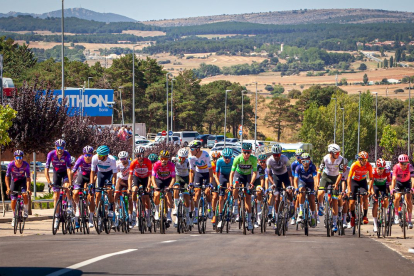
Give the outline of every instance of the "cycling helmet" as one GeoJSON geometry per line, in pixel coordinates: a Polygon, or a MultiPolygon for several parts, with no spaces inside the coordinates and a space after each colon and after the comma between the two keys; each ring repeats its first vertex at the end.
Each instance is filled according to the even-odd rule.
{"type": "Polygon", "coordinates": [[[282,152],[282,148],[280,144],[276,144],[272,146],[271,151],[273,154],[280,154],[282,152]]]}
{"type": "Polygon", "coordinates": [[[402,154],[398,156],[398,162],[402,163],[407,162],[409,162],[409,158],[408,155],[404,154],[402,154]]]}
{"type": "Polygon", "coordinates": [[[159,155],[161,156],[159,157],[165,158],[169,158],[170,156],[170,154],[168,150],[162,150],[159,155]]]}
{"type": "Polygon", "coordinates": [[[306,153],[302,153],[301,158],[302,159],[310,159],[310,154],[305,152],[306,153]]]}
{"type": "Polygon", "coordinates": [[[262,161],[267,159],[267,156],[265,154],[261,154],[258,156],[258,160],[262,161]]]}
{"type": "Polygon", "coordinates": [[[85,146],[83,149],[83,153],[85,154],[86,153],[93,153],[94,150],[93,147],[89,146],[85,146]]]}
{"type": "Polygon", "coordinates": [[[376,162],[376,167],[379,168],[385,168],[386,164],[385,160],[381,158],[379,158],[376,162]]]}
{"type": "Polygon", "coordinates": [[[194,140],[190,142],[188,146],[191,148],[201,148],[202,144],[201,141],[197,140],[194,140]]]}
{"type": "Polygon", "coordinates": [[[248,151],[252,150],[252,144],[250,143],[243,143],[242,146],[242,150],[248,150],[248,151]]]}
{"type": "Polygon", "coordinates": [[[55,141],[55,146],[58,147],[64,147],[66,146],[66,142],[62,139],[59,139],[55,141]]]}
{"type": "Polygon", "coordinates": [[[181,148],[178,152],[178,157],[183,157],[187,158],[188,156],[188,150],[185,148],[181,148]]]}
{"type": "Polygon", "coordinates": [[[149,155],[148,158],[151,162],[156,162],[158,159],[158,155],[154,153],[153,153],[149,155]]]}
{"type": "Polygon", "coordinates": [[[336,153],[340,152],[341,149],[340,149],[339,145],[335,144],[332,144],[328,145],[328,152],[329,152],[332,153],[330,152],[336,153]]]}
{"type": "Polygon", "coordinates": [[[103,156],[109,155],[110,151],[109,147],[105,145],[101,145],[103,146],[99,146],[97,149],[97,154],[103,156]]]}
{"type": "Polygon", "coordinates": [[[136,155],[137,154],[144,154],[145,150],[145,148],[140,146],[139,146],[137,147],[136,147],[134,151],[136,155]]]}
{"type": "Polygon", "coordinates": [[[128,152],[125,151],[121,151],[121,153],[120,151],[118,155],[119,159],[125,158],[128,158],[128,152]]]}
{"type": "Polygon", "coordinates": [[[72,164],[76,163],[76,158],[73,156],[71,156],[71,164],[74,165],[72,164]]]}
{"type": "Polygon", "coordinates": [[[220,152],[216,151],[213,151],[211,154],[212,158],[220,158],[221,156],[220,152]]]}
{"type": "Polygon", "coordinates": [[[224,148],[222,152],[222,156],[227,157],[232,157],[233,153],[233,150],[229,148],[224,148]]]}
{"type": "Polygon", "coordinates": [[[23,156],[24,155],[23,151],[19,150],[17,150],[14,152],[14,156],[23,156]]]}
{"type": "Polygon", "coordinates": [[[300,157],[303,153],[303,150],[300,148],[296,150],[295,155],[296,157],[300,157]]]}
{"type": "Polygon", "coordinates": [[[368,159],[368,155],[369,156],[367,152],[363,151],[359,152],[357,156],[358,156],[358,159],[368,159]]]}

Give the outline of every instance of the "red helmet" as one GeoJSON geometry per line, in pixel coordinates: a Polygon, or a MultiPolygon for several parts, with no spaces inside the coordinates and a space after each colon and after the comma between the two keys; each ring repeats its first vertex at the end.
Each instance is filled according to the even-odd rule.
{"type": "Polygon", "coordinates": [[[358,158],[367,159],[368,159],[368,153],[364,151],[360,151],[362,152],[358,153],[358,158]]]}
{"type": "Polygon", "coordinates": [[[376,162],[376,167],[379,168],[384,168],[386,167],[386,163],[385,160],[384,160],[381,158],[379,158],[376,162]]]}
{"type": "Polygon", "coordinates": [[[398,160],[398,162],[402,163],[407,162],[409,162],[409,158],[408,155],[404,154],[400,154],[402,155],[399,155],[398,160]]]}

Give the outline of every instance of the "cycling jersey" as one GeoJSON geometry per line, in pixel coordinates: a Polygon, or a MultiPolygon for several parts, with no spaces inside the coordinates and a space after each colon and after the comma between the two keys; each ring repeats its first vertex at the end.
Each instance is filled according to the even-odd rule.
{"type": "Polygon", "coordinates": [[[198,159],[196,156],[191,156],[189,157],[190,169],[191,170],[201,173],[205,173],[210,171],[208,170],[211,169],[211,161],[210,156],[206,151],[202,151],[201,155],[198,159]]]}
{"type": "Polygon", "coordinates": [[[275,160],[273,154],[267,161],[267,166],[270,172],[271,169],[272,174],[280,175],[284,174],[288,171],[291,171],[291,167],[289,162],[289,158],[286,156],[282,154],[281,153],[280,159],[277,161],[275,160]]]}
{"type": "Polygon", "coordinates": [[[343,173],[344,161],[342,156],[340,156],[332,162],[330,154],[326,154],[323,158],[319,167],[319,173],[324,173],[328,175],[329,176],[338,176],[338,175],[343,173]]]}
{"type": "Polygon", "coordinates": [[[297,166],[301,165],[300,161],[296,160],[291,164],[291,169],[292,173],[294,173],[296,169],[297,166]]]}
{"type": "Polygon", "coordinates": [[[214,175],[216,172],[216,164],[213,160],[211,163],[211,167],[213,171],[214,175]]]}
{"type": "Polygon", "coordinates": [[[9,163],[7,168],[6,175],[7,177],[11,177],[11,180],[14,182],[27,178],[30,178],[30,165],[25,161],[24,160],[21,167],[17,167],[14,160],[13,162],[9,163]]]}
{"type": "Polygon", "coordinates": [[[51,162],[55,172],[63,172],[67,170],[67,168],[71,168],[71,158],[70,154],[66,151],[65,150],[60,158],[57,156],[57,152],[58,151],[54,150],[48,153],[46,163],[46,168],[49,170],[51,162]]]}
{"type": "Polygon", "coordinates": [[[267,176],[267,168],[263,168],[259,163],[257,166],[257,173],[256,180],[262,177],[267,178],[268,174],[267,176]]]}
{"type": "Polygon", "coordinates": [[[156,161],[158,162],[154,163],[152,171],[152,176],[155,176],[156,180],[157,179],[165,180],[172,177],[175,177],[175,165],[170,161],[169,160],[166,166],[163,166],[161,162],[162,161],[156,161]]]}
{"type": "Polygon", "coordinates": [[[92,158],[91,172],[92,171],[104,172],[108,172],[112,171],[113,174],[117,173],[116,160],[113,156],[109,155],[107,157],[104,161],[98,159],[98,155],[96,153],[92,158]]]}
{"type": "Polygon", "coordinates": [[[186,160],[182,163],[178,160],[175,164],[175,169],[176,175],[183,177],[185,177],[189,176],[189,168],[190,166],[189,161],[188,159],[184,159],[186,160]]]}
{"type": "Polygon", "coordinates": [[[116,162],[117,171],[118,171],[117,175],[117,179],[128,180],[129,176],[130,166],[131,163],[128,159],[128,164],[123,166],[122,161],[121,162],[120,160],[116,162]]]}
{"type": "Polygon", "coordinates": [[[243,154],[240,154],[235,158],[233,162],[232,168],[231,170],[236,172],[242,175],[251,175],[253,170],[253,172],[257,172],[257,159],[254,155],[250,155],[248,161],[244,160],[243,154]]]}
{"type": "Polygon", "coordinates": [[[368,162],[363,166],[361,166],[359,161],[355,161],[351,166],[350,170],[349,175],[352,179],[356,181],[360,181],[366,179],[369,175],[369,179],[373,179],[372,168],[371,164],[368,162]]]}
{"type": "Polygon", "coordinates": [[[311,162],[307,171],[306,171],[303,165],[303,164],[296,166],[296,169],[294,173],[294,177],[299,179],[301,181],[308,183],[314,182],[314,178],[317,174],[317,170],[315,165],[312,163],[311,162]]]}
{"type": "Polygon", "coordinates": [[[140,178],[145,178],[150,176],[151,175],[152,167],[153,166],[151,161],[147,158],[144,158],[142,164],[139,163],[137,158],[130,163],[129,173],[130,175],[134,175],[140,178]]]}
{"type": "Polygon", "coordinates": [[[390,183],[391,181],[391,175],[389,170],[385,169],[381,175],[378,174],[377,168],[375,168],[373,174],[373,178],[374,182],[373,185],[376,186],[383,186],[390,183]]]}
{"type": "Polygon", "coordinates": [[[230,174],[234,160],[234,158],[231,158],[230,162],[228,163],[227,164],[223,158],[219,158],[216,165],[216,172],[221,174],[228,175],[230,174]]]}
{"type": "Polygon", "coordinates": [[[400,162],[393,167],[393,173],[396,177],[396,180],[400,182],[405,182],[409,181],[411,177],[414,177],[414,169],[412,165],[410,163],[404,171],[402,169],[400,165],[400,162]]]}
{"type": "Polygon", "coordinates": [[[343,173],[342,172],[342,176],[341,180],[343,181],[347,181],[350,169],[351,168],[347,166],[343,173]]]}
{"type": "Polygon", "coordinates": [[[90,175],[91,169],[91,164],[93,163],[87,163],[85,160],[84,156],[82,154],[77,160],[73,168],[72,167],[72,172],[74,173],[78,171],[81,172],[82,175],[90,175]]]}

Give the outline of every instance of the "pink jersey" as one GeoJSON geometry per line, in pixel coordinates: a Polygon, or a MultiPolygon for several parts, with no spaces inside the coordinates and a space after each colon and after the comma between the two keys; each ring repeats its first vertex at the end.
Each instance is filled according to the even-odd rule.
{"type": "Polygon", "coordinates": [[[400,182],[405,182],[409,181],[411,177],[414,177],[414,169],[412,165],[410,163],[407,167],[406,170],[403,171],[399,163],[393,167],[393,175],[397,176],[396,177],[396,180],[400,182]]]}
{"type": "Polygon", "coordinates": [[[162,166],[162,165],[161,161],[157,161],[157,162],[153,164],[152,176],[154,176],[159,179],[163,180],[167,179],[171,177],[175,177],[175,164],[170,161],[169,160],[166,166],[162,166]]]}

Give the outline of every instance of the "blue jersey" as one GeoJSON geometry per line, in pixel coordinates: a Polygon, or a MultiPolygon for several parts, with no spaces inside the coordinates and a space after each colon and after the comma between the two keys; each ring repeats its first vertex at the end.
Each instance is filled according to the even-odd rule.
{"type": "Polygon", "coordinates": [[[219,172],[222,174],[228,175],[230,174],[234,159],[235,158],[231,158],[231,161],[228,163],[225,162],[223,158],[219,158],[216,164],[216,170],[217,174],[219,172]]]}
{"type": "Polygon", "coordinates": [[[310,163],[310,165],[307,171],[305,171],[304,166],[301,164],[297,166],[295,171],[294,172],[294,177],[297,177],[301,181],[309,183],[314,182],[314,178],[317,174],[317,170],[314,164],[312,163],[310,163]]]}
{"type": "Polygon", "coordinates": [[[291,170],[293,173],[294,174],[296,170],[296,168],[299,164],[300,165],[302,164],[297,160],[295,160],[291,165],[291,170]]]}

